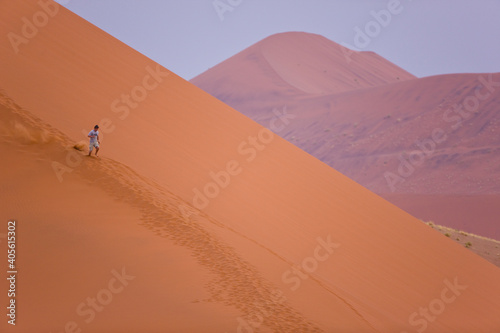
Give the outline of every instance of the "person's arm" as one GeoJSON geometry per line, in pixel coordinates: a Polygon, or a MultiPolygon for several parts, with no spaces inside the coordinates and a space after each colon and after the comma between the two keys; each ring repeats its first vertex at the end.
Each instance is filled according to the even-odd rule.
{"type": "Polygon", "coordinates": [[[97,141],[100,145],[99,135],[95,135],[97,136],[97,141]]]}

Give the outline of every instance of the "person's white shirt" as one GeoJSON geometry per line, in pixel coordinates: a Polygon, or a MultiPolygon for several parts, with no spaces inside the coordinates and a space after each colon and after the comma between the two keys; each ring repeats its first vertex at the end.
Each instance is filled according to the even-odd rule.
{"type": "Polygon", "coordinates": [[[91,130],[88,135],[90,136],[90,143],[95,143],[97,141],[98,131],[92,130],[91,130]]]}

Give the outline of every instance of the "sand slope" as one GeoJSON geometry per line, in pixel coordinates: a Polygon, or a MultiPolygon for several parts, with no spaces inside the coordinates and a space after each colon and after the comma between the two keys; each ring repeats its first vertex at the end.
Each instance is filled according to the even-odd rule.
{"type": "Polygon", "coordinates": [[[500,148],[499,133],[500,74],[466,74],[444,75],[419,79],[404,74],[401,70],[387,62],[366,61],[375,58],[375,54],[360,52],[347,57],[341,46],[316,35],[301,33],[287,33],[272,36],[256,44],[191,80],[194,84],[265,126],[279,113],[289,113],[294,121],[278,134],[356,181],[420,218],[471,231],[491,237],[500,238],[498,224],[500,184],[500,148]],[[315,82],[322,85],[330,84],[330,89],[293,91],[289,87],[268,80],[280,72],[278,61],[269,61],[270,58],[283,60],[286,65],[287,82],[294,82],[293,86],[315,82]],[[385,80],[371,81],[375,77],[384,77],[385,80]],[[289,62],[293,62],[301,71],[295,70],[289,62]],[[241,75],[251,69],[252,76],[241,75]],[[398,76],[401,80],[389,79],[398,76]],[[311,64],[312,69],[303,64],[311,64]],[[460,203],[450,206],[450,202],[460,203]],[[331,77],[325,73],[334,73],[331,77]]]}
{"type": "MultiPolygon", "coordinates": [[[[18,239],[17,325],[13,327],[4,320],[0,323],[1,332],[64,332],[66,325],[75,325],[84,332],[155,332],[160,327],[168,327],[171,332],[194,332],[199,330],[199,325],[186,319],[186,314],[199,318],[210,330],[233,328],[231,322],[238,312],[222,304],[211,304],[200,301],[209,297],[209,293],[203,290],[205,282],[211,275],[196,263],[192,252],[165,240],[155,229],[155,224],[165,224],[166,219],[179,230],[169,230],[171,239],[188,244],[192,242],[193,233],[186,230],[181,232],[182,225],[146,198],[148,192],[143,179],[121,164],[104,158],[99,161],[92,158],[81,159],[81,164],[59,182],[53,170],[53,162],[66,160],[66,156],[79,157],[64,134],[47,126],[40,127],[41,120],[33,120],[24,112],[5,107],[5,99],[2,95],[1,115],[2,139],[0,143],[4,160],[2,164],[2,202],[0,206],[3,221],[16,218],[18,239]],[[158,216],[146,218],[145,210],[158,216]],[[98,300],[94,309],[88,298],[98,300]],[[116,275],[124,277],[124,282],[116,280],[116,275]]],[[[6,298],[7,280],[1,279],[2,303],[6,298]]],[[[0,242],[0,247],[5,254],[6,242],[0,242]]],[[[198,242],[201,247],[204,241],[200,237],[198,242]]]]}
{"type": "MultiPolygon", "coordinates": [[[[62,331],[66,323],[73,320],[84,332],[334,332],[409,332],[425,328],[426,332],[492,332],[500,327],[496,311],[500,306],[500,270],[276,135],[62,8],[16,55],[5,38],[0,43],[0,86],[4,91],[2,99],[2,152],[9,163],[2,164],[2,221],[15,217],[20,225],[20,271],[25,280],[19,287],[19,325],[13,328],[2,322],[0,327],[7,332],[62,331]],[[103,133],[101,159],[87,158],[73,147],[96,121],[101,124],[103,133]],[[81,302],[96,296],[109,304],[88,323],[75,311],[81,302]],[[135,276],[108,302],[104,288],[116,290],[116,274],[135,276]],[[137,96],[134,103],[121,102],[121,94],[137,96]],[[432,312],[427,319],[415,312],[430,306],[432,312]],[[53,165],[66,170],[58,178],[53,165]],[[195,196],[197,190],[204,192],[207,200],[195,196]]],[[[2,31],[19,31],[22,17],[32,17],[41,7],[34,1],[21,1],[0,7],[2,31]]]]}

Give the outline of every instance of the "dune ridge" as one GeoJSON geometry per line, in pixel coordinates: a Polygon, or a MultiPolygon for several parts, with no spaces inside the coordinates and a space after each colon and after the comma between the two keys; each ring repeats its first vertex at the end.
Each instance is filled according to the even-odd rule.
{"type": "Polygon", "coordinates": [[[213,95],[230,103],[233,98],[245,101],[258,98],[259,103],[277,98],[302,97],[330,94],[383,85],[388,83],[416,79],[414,76],[372,52],[354,52],[348,57],[340,46],[319,35],[298,32],[274,34],[251,46],[189,81],[196,85],[202,87],[213,95]],[[380,69],[375,72],[373,68],[380,69]]]}

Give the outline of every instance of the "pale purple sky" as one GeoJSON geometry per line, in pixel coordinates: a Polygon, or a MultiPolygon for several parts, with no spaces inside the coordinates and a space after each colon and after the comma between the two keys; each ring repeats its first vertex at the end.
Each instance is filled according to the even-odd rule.
{"type": "Polygon", "coordinates": [[[361,50],[373,51],[419,77],[449,73],[500,72],[500,0],[58,0],[61,4],[115,37],[184,78],[188,80],[253,44],[274,33],[290,31],[302,31],[320,34],[333,41],[361,50]],[[373,14],[382,11],[390,13],[390,17],[382,15],[378,24],[373,14]]]}

